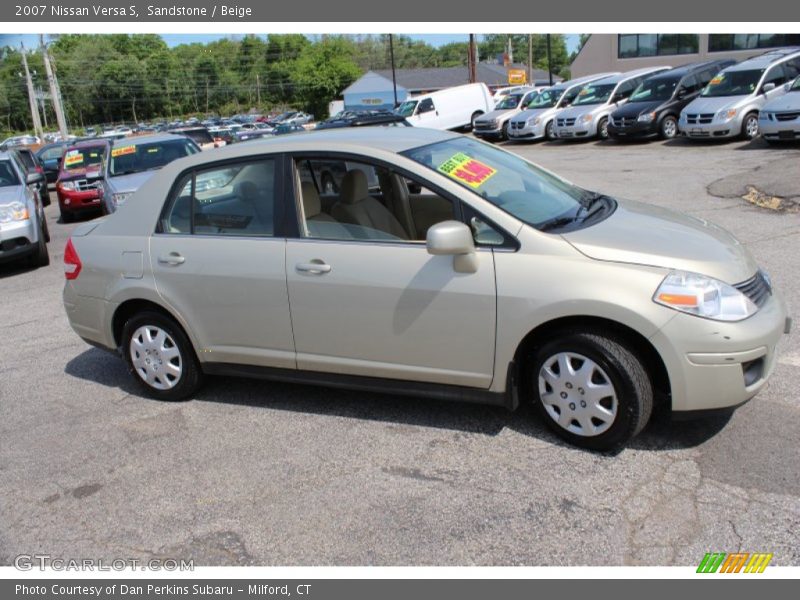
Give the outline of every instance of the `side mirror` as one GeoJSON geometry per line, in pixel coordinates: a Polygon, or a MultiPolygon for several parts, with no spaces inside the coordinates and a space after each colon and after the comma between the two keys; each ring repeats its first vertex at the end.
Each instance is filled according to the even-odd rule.
{"type": "Polygon", "coordinates": [[[40,183],[44,180],[44,176],[37,172],[32,172],[27,174],[26,179],[26,184],[31,185],[40,183]]]}
{"type": "Polygon", "coordinates": [[[771,82],[764,84],[762,88],[762,93],[766,93],[775,89],[775,83],[771,82]]]}
{"type": "Polygon", "coordinates": [[[478,262],[471,230],[468,226],[458,221],[450,220],[435,224],[428,229],[426,240],[427,252],[432,255],[450,255],[454,257],[453,263],[455,271],[461,273],[475,273],[478,268],[478,262]]]}

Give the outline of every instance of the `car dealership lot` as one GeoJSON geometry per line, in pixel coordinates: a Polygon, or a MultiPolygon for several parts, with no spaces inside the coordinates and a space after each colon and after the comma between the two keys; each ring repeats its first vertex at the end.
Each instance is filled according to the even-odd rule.
{"type": "MultiPolygon", "coordinates": [[[[671,423],[661,414],[630,447],[613,457],[593,454],[563,445],[527,408],[511,414],[499,409],[267,382],[215,377],[192,402],[166,404],[138,397],[121,359],[83,344],[69,328],[61,304],[61,255],[72,225],[57,224],[57,205],[46,209],[52,234],[50,267],[33,272],[0,265],[0,332],[0,564],[9,564],[17,554],[44,553],[63,558],[194,558],[197,564],[698,564],[706,551],[774,552],[773,564],[800,564],[800,477],[795,460],[800,428],[800,348],[795,334],[785,337],[776,373],[759,397],[726,420],[671,423]]],[[[721,224],[747,244],[783,291],[792,313],[797,312],[800,289],[800,215],[754,207],[741,198],[751,185],[764,194],[800,195],[796,172],[800,148],[768,148],[762,143],[698,144],[675,140],[648,144],[556,143],[506,146],[579,184],[605,193],[677,208],[721,224]]]]}

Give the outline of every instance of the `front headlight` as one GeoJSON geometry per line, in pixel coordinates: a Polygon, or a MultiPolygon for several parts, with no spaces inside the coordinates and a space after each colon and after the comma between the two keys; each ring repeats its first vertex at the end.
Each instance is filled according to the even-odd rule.
{"type": "Polygon", "coordinates": [[[541,118],[539,117],[535,117],[537,118],[534,118],[532,123],[533,125],[537,125],[541,122],[541,118]]]}
{"type": "Polygon", "coordinates": [[[8,223],[10,222],[27,220],[30,216],[27,208],[22,202],[17,201],[6,204],[0,205],[0,223],[8,223]]]}
{"type": "Polygon", "coordinates": [[[656,113],[654,112],[649,112],[651,113],[647,113],[639,115],[637,119],[640,122],[648,123],[653,121],[656,117],[656,113]]]}
{"type": "Polygon", "coordinates": [[[726,121],[731,119],[737,115],[737,109],[727,109],[720,111],[717,115],[717,120],[722,121],[726,121]]]}
{"type": "Polygon", "coordinates": [[[587,114],[586,114],[581,117],[580,121],[584,123],[591,123],[593,119],[593,115],[591,113],[587,114]]]}
{"type": "Polygon", "coordinates": [[[77,189],[77,184],[73,181],[64,181],[59,183],[60,187],[63,189],[73,191],[77,189]]]}
{"type": "Polygon", "coordinates": [[[745,319],[757,312],[758,308],[749,298],[732,286],[721,281],[699,274],[681,271],[672,271],[662,282],[652,298],[657,303],[679,311],[719,321],[737,321],[745,319]]]}
{"type": "Polygon", "coordinates": [[[133,193],[127,192],[129,193],[112,193],[112,201],[115,206],[118,206],[124,203],[133,193]]]}
{"type": "Polygon", "coordinates": [[[500,120],[494,119],[490,121],[490,127],[495,128],[497,128],[499,125],[499,121],[500,120]]]}

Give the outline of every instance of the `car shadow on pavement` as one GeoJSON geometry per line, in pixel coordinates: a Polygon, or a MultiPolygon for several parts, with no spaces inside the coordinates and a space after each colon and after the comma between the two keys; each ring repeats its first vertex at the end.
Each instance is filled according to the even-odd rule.
{"type": "MultiPolygon", "coordinates": [[[[277,382],[259,379],[214,376],[207,378],[203,387],[191,401],[217,403],[405,425],[418,426],[491,436],[496,436],[506,429],[558,446],[575,449],[550,431],[530,405],[522,405],[514,413],[502,407],[471,404],[371,392],[364,392],[301,384],[277,382]]],[[[647,428],[625,448],[652,451],[674,450],[700,445],[718,433],[730,418],[684,422],[671,422],[667,411],[657,411],[647,428]]],[[[67,375],[121,390],[140,402],[161,402],[146,397],[133,380],[124,362],[114,354],[95,348],[90,348],[70,360],[64,368],[67,375]]],[[[615,455],[626,450],[622,449],[605,455],[615,455]]]]}

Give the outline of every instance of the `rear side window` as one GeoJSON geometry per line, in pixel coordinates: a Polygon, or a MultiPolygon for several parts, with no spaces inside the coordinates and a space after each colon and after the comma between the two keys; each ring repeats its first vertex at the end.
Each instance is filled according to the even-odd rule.
{"type": "Polygon", "coordinates": [[[190,172],[180,180],[160,223],[160,232],[170,234],[185,234],[219,236],[242,236],[273,237],[275,228],[275,199],[276,163],[274,159],[261,159],[190,172]]]}

